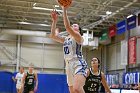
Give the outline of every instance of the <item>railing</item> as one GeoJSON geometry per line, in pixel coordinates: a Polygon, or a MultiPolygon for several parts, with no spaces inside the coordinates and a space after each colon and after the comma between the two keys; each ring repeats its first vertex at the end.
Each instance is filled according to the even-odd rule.
{"type": "MultiPolygon", "coordinates": [[[[16,60],[14,61],[15,63],[12,64],[16,64],[16,61],[17,57],[18,57],[15,51],[11,51],[10,49],[6,48],[4,44],[0,43],[0,50],[4,52],[6,52],[4,53],[8,55],[7,56],[11,59],[8,61],[12,60],[16,60]]],[[[21,57],[19,57],[20,63],[21,61],[21,66],[27,65],[31,64],[31,63],[21,57]]],[[[37,67],[36,65],[35,67],[37,67]]],[[[1,60],[1,59],[0,58],[0,60],[1,60]]],[[[3,59],[3,61],[4,61],[4,60],[3,59]]],[[[5,61],[6,61],[6,60],[5,59],[5,61]]],[[[33,64],[33,63],[32,62],[32,64],[33,64]]]]}

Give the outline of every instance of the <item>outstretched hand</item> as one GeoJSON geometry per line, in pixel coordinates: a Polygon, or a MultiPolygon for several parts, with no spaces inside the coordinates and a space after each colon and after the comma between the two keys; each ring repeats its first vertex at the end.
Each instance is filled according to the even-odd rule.
{"type": "Polygon", "coordinates": [[[16,82],[16,78],[15,80],[14,76],[12,76],[12,80],[15,82],[16,82]]]}
{"type": "Polygon", "coordinates": [[[51,11],[52,22],[53,21],[57,21],[58,19],[58,14],[56,10],[55,10],[51,11]]]}

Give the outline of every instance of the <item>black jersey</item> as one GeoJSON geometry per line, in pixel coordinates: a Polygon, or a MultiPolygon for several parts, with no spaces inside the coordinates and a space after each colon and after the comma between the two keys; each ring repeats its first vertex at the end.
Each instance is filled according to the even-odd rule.
{"type": "Polygon", "coordinates": [[[25,79],[25,84],[24,84],[27,88],[29,86],[30,87],[34,87],[35,75],[34,73],[31,74],[27,72],[27,75],[25,79]]]}
{"type": "Polygon", "coordinates": [[[101,83],[101,73],[100,69],[98,72],[99,74],[98,75],[94,75],[91,68],[88,70],[90,71],[89,75],[86,79],[84,87],[85,93],[98,93],[99,92],[99,88],[101,83]]]}

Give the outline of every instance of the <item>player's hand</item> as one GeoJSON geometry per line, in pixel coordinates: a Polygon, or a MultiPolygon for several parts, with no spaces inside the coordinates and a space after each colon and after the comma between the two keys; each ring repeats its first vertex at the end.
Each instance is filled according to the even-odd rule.
{"type": "Polygon", "coordinates": [[[51,15],[52,21],[57,21],[58,19],[58,14],[56,10],[52,10],[54,11],[51,11],[51,15]]]}
{"type": "Polygon", "coordinates": [[[12,76],[12,80],[14,80],[14,76],[12,76]]]}
{"type": "Polygon", "coordinates": [[[13,77],[15,76],[12,76],[12,80],[15,82],[16,82],[15,78],[13,77]]]}
{"type": "Polygon", "coordinates": [[[37,90],[37,85],[34,89],[34,92],[38,91],[37,90]]]}

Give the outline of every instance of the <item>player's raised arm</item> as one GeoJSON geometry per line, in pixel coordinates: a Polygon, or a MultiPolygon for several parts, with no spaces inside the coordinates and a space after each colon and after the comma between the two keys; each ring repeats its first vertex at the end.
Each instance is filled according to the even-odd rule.
{"type": "Polygon", "coordinates": [[[56,11],[54,9],[51,13],[52,20],[51,31],[50,38],[51,38],[60,43],[64,43],[64,41],[65,39],[59,35],[60,29],[58,28],[56,28],[56,26],[58,19],[58,15],[56,11]]]}

